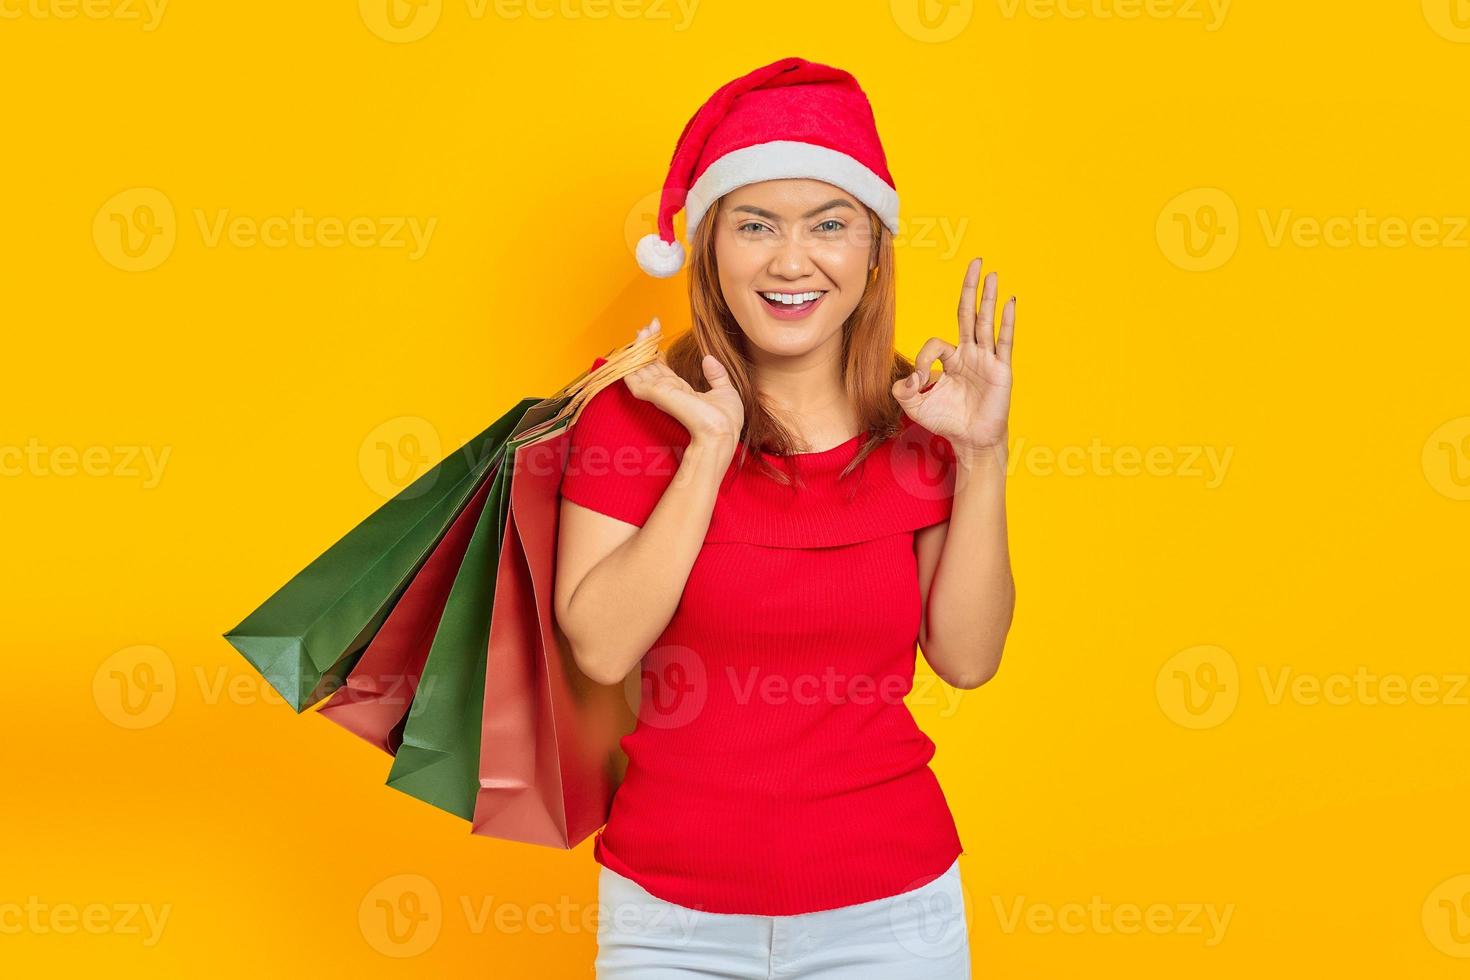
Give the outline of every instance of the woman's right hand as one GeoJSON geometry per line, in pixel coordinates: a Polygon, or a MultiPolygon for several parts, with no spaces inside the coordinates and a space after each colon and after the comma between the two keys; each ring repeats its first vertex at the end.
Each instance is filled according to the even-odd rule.
{"type": "MultiPolygon", "coordinates": [[[[700,364],[711,389],[706,392],[698,392],[668,366],[664,353],[660,351],[657,359],[626,375],[624,379],[629,389],[637,398],[650,402],[676,419],[689,431],[692,440],[708,440],[722,445],[733,454],[744,424],[744,405],[725,368],[713,355],[706,355],[700,364]]],[[[637,342],[660,332],[661,325],[655,317],[648,325],[637,332],[637,342]]]]}

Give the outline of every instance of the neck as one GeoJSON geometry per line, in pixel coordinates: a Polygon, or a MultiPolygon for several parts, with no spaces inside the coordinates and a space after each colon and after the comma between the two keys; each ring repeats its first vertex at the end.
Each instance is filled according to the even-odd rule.
{"type": "Polygon", "coordinates": [[[763,354],[757,356],[754,379],[757,389],[778,419],[792,429],[797,438],[812,449],[821,450],[837,445],[851,438],[858,426],[858,420],[849,400],[841,378],[841,344],[838,336],[835,344],[826,344],[803,355],[786,357],[763,354]]]}

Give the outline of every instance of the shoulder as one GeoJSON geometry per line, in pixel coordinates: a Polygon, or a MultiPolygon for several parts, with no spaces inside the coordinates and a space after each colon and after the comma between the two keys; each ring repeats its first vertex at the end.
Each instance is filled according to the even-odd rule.
{"type": "Polygon", "coordinates": [[[679,433],[685,433],[683,442],[687,444],[687,430],[671,416],[650,402],[637,398],[621,378],[601,390],[586,401],[572,426],[571,437],[573,445],[617,447],[622,446],[642,446],[660,443],[671,443],[679,433]]]}
{"type": "Polygon", "coordinates": [[[589,397],[571,426],[568,455],[561,485],[561,496],[577,504],[641,527],[673,478],[690,437],[682,424],[657,406],[636,397],[621,378],[589,397]]]}

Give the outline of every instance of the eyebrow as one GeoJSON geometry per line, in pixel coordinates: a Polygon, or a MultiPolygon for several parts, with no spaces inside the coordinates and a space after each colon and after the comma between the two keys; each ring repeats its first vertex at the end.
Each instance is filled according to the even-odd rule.
{"type": "MultiPolygon", "coordinates": [[[[845,199],[834,199],[801,215],[802,218],[809,218],[835,207],[844,207],[855,210],[851,202],[845,199]]],[[[750,212],[774,221],[779,221],[781,217],[773,212],[752,205],[740,205],[732,209],[732,212],[750,212]]]]}

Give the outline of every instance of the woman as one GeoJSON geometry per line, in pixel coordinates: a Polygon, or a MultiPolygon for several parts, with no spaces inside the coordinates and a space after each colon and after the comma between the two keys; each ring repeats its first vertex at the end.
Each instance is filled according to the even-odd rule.
{"type": "Polygon", "coordinates": [[[935,750],[902,701],[912,685],[916,642],[940,679],[963,689],[981,685],[997,671],[1014,603],[1005,532],[1004,481],[1014,297],[1005,304],[995,337],[996,281],[971,261],[960,292],[958,344],[929,338],[913,363],[894,350],[893,246],[898,203],[867,99],[847,72],[789,57],[725,85],[688,122],[675,152],[660,208],[659,233],[639,243],[639,264],[652,275],[669,276],[684,264],[671,215],[684,206],[692,240],[689,284],[694,325],[666,354],[592,397],[573,426],[560,521],[554,608],[579,668],[604,685],[633,680],[641,694],[637,728],[622,740],[629,767],[593,849],[600,868],[599,978],[779,977],[903,980],[970,976],[957,830],[929,762],[935,750]],[[930,386],[928,367],[937,358],[944,371],[930,386]]]}

